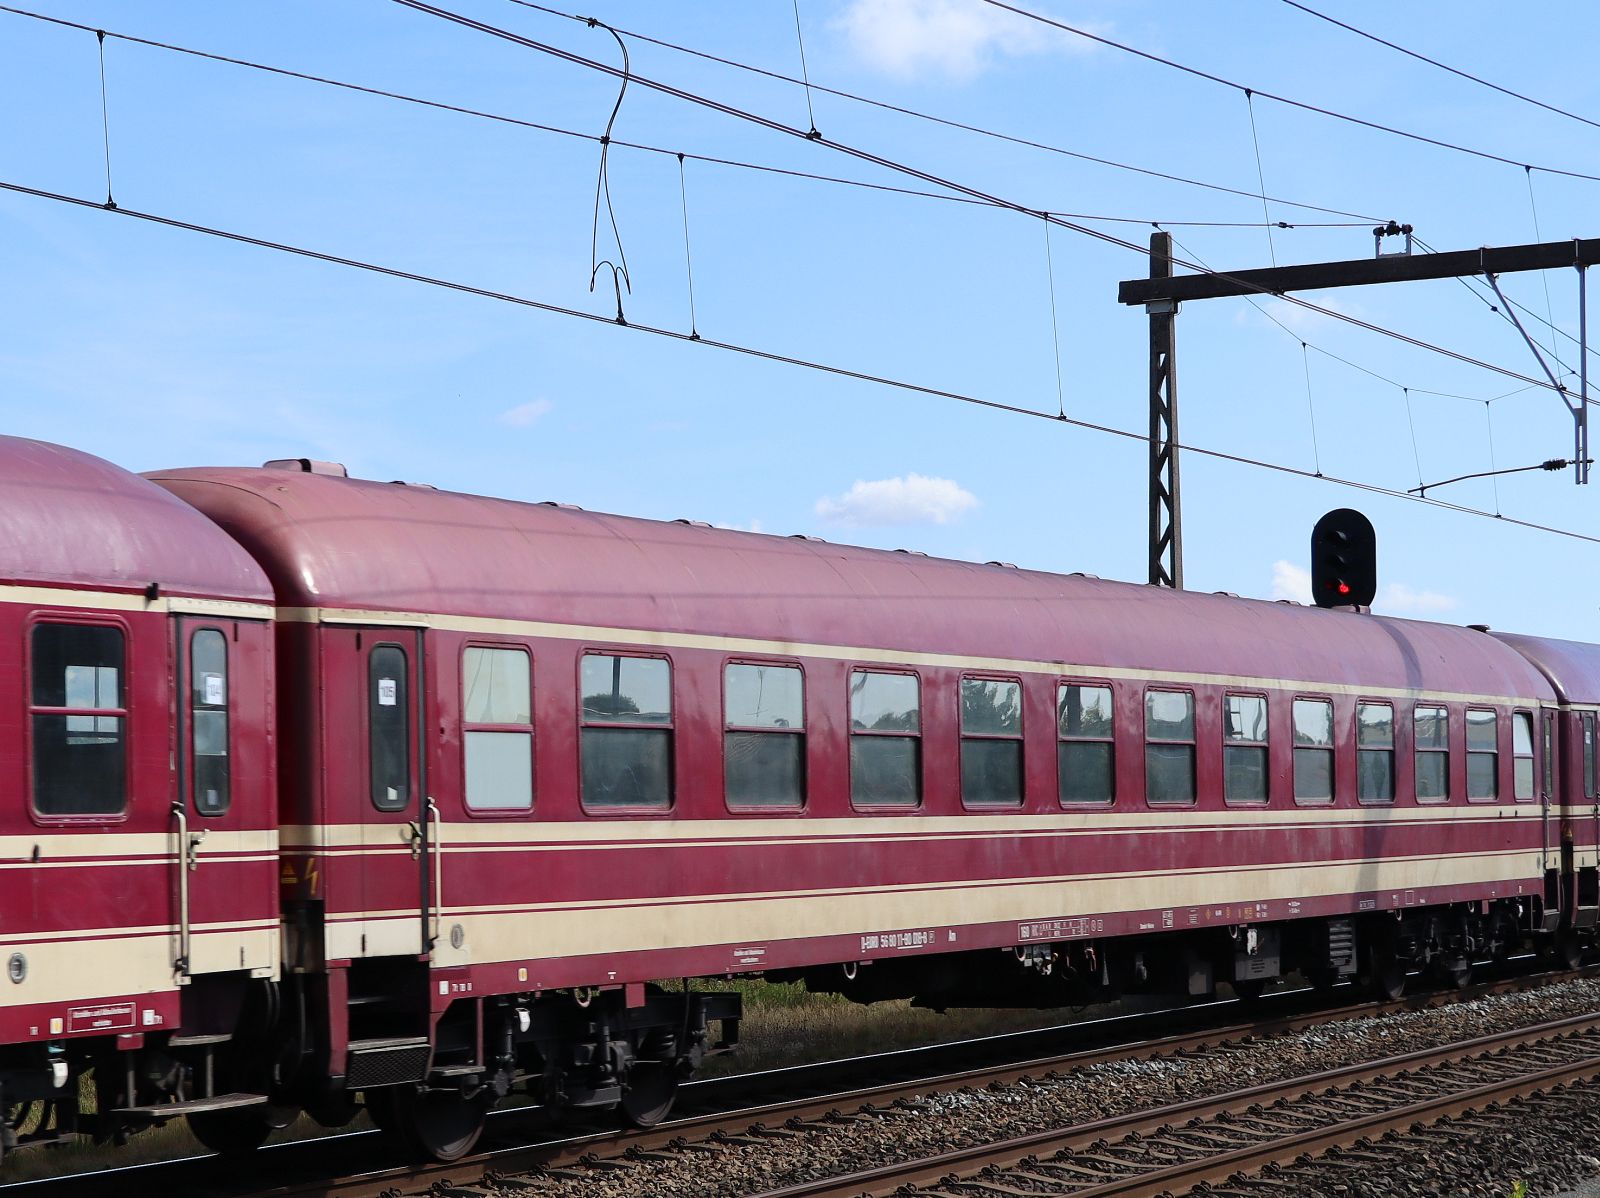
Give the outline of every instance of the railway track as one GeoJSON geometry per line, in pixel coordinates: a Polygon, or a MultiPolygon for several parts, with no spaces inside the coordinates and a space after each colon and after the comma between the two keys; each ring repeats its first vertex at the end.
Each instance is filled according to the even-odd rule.
{"type": "Polygon", "coordinates": [[[859,1195],[906,1194],[911,1186],[933,1198],[967,1198],[980,1194],[1052,1193],[1084,1198],[1143,1198],[1184,1193],[1203,1183],[1216,1183],[1327,1150],[1374,1140],[1391,1131],[1462,1114],[1600,1076],[1600,1015],[1584,1015],[1356,1066],[1068,1128],[1050,1129],[1025,1137],[763,1192],[758,1198],[855,1198],[859,1195]]]}
{"type": "MultiPolygon", "coordinates": [[[[664,1154],[718,1153],[731,1144],[792,1138],[808,1127],[841,1121],[914,1119],[924,1110],[927,1095],[1006,1086],[1095,1066],[1190,1057],[1224,1044],[1281,1036],[1351,1019],[1437,1009],[1492,995],[1529,991],[1596,974],[1593,969],[1486,983],[1460,992],[1424,995],[1395,1002],[1309,1010],[1310,995],[1283,995],[1248,1022],[1237,1021],[1238,1005],[1224,1002],[1182,1012],[1130,1016],[866,1058],[714,1080],[685,1088],[680,1117],[647,1131],[594,1131],[560,1138],[530,1136],[526,1119],[507,1111],[491,1129],[489,1150],[448,1165],[394,1167],[385,1163],[370,1132],[279,1146],[254,1157],[246,1174],[213,1157],[0,1187],[6,1198],[93,1198],[147,1191],[236,1198],[391,1198],[397,1195],[450,1192],[461,1197],[517,1190],[517,1174],[559,1178],[664,1154]],[[1155,1032],[1175,1018],[1207,1023],[1161,1036],[1155,1032]],[[1084,1047],[1060,1051],[1067,1039],[1084,1047]]],[[[879,1193],[964,1172],[1002,1168],[1003,1145],[959,1152],[903,1176],[885,1171],[881,1187],[860,1172],[830,1188],[773,1190],[784,1195],[879,1193]]],[[[1178,1116],[1151,1109],[1120,1134],[1139,1135],[1178,1116]]],[[[1031,1136],[1017,1158],[1049,1151],[1046,1140],[1031,1136]]],[[[1113,1121],[1104,1121],[1088,1142],[1108,1137],[1113,1121]]],[[[1265,1091],[1245,1103],[1263,1101],[1265,1091]]]]}

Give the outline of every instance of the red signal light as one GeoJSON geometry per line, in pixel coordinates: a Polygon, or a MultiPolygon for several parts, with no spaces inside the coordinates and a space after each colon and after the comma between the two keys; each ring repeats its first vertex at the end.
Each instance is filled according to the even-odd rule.
{"type": "Polygon", "coordinates": [[[1342,595],[1350,593],[1351,589],[1348,584],[1341,582],[1338,586],[1338,592],[1342,595]]]}

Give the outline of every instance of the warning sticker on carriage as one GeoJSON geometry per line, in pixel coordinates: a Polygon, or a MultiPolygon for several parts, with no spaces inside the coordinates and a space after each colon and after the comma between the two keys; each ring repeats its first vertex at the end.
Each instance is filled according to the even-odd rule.
{"type": "Polygon", "coordinates": [[[135,1027],[135,1007],[132,1002],[68,1008],[68,1032],[76,1032],[130,1028],[135,1027]]]}

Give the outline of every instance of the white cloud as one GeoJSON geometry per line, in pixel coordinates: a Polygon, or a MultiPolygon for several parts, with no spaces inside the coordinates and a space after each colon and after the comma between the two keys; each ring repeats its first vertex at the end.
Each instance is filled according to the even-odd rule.
{"type": "MultiPolygon", "coordinates": [[[[1237,309],[1234,317],[1235,323],[1242,327],[1257,328],[1286,328],[1295,336],[1306,338],[1344,324],[1335,316],[1327,315],[1276,297],[1260,297],[1252,304],[1246,304],[1237,309]]],[[[1331,312],[1357,319],[1367,319],[1359,305],[1318,295],[1314,301],[1318,306],[1331,312]]]]}
{"type": "Polygon", "coordinates": [[[513,427],[529,427],[553,409],[554,404],[547,399],[540,398],[517,406],[502,412],[497,418],[500,423],[513,427]]]}
{"type": "MultiPolygon", "coordinates": [[[[1416,589],[1404,583],[1395,582],[1383,587],[1372,606],[1384,614],[1407,616],[1436,616],[1453,610],[1459,605],[1456,598],[1441,593],[1416,589]]],[[[1278,560],[1273,565],[1271,598],[1292,600],[1307,604],[1313,603],[1310,571],[1285,560],[1278,560]]]]}
{"type": "Polygon", "coordinates": [[[990,66],[997,57],[1053,53],[1089,53],[1096,45],[1082,38],[976,0],[852,0],[832,25],[843,31],[854,53],[870,66],[904,80],[929,73],[959,80],[969,80],[990,66]]]}
{"type": "Polygon", "coordinates": [[[714,526],[719,529],[734,531],[742,531],[756,533],[761,533],[765,531],[759,519],[752,519],[748,524],[730,523],[718,523],[714,526]]]}
{"type": "Polygon", "coordinates": [[[926,477],[913,473],[906,476],[874,481],[858,481],[843,495],[819,499],[815,506],[816,515],[829,522],[855,526],[903,525],[924,523],[947,524],[978,503],[977,498],[952,480],[926,477]]]}
{"type": "Polygon", "coordinates": [[[1432,591],[1419,591],[1403,583],[1391,583],[1384,587],[1375,600],[1374,607],[1388,614],[1425,616],[1441,614],[1455,609],[1459,602],[1455,597],[1432,591]]]}
{"type": "Polygon", "coordinates": [[[1274,600],[1291,600],[1310,605],[1312,601],[1311,577],[1309,571],[1284,560],[1274,562],[1271,595],[1274,600]]]}

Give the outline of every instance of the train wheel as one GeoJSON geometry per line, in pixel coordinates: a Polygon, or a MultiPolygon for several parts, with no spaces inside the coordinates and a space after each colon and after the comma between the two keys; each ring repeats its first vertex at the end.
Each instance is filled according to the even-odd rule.
{"type": "Polygon", "coordinates": [[[482,1133],[493,1099],[489,1096],[468,1097],[457,1091],[431,1090],[401,1085],[369,1092],[367,1099],[369,1113],[378,1126],[410,1155],[442,1162],[456,1161],[472,1150],[482,1133]]]}
{"type": "Polygon", "coordinates": [[[1473,966],[1469,959],[1462,957],[1454,958],[1436,958],[1433,967],[1433,973],[1444,986],[1458,990],[1464,989],[1470,984],[1473,974],[1473,966]]]}
{"type": "Polygon", "coordinates": [[[627,1084],[619,1107],[624,1123],[637,1128],[653,1128],[666,1118],[674,1104],[678,1083],[677,1073],[670,1064],[658,1062],[638,1062],[629,1070],[627,1084]]]}
{"type": "Polygon", "coordinates": [[[1374,997],[1387,1001],[1398,1000],[1404,992],[1407,978],[1404,966],[1395,953],[1392,945],[1384,943],[1370,945],[1367,950],[1367,967],[1363,981],[1374,997]]]}
{"type": "Polygon", "coordinates": [[[205,1148],[224,1156],[248,1155],[260,1147],[274,1131],[287,1127],[300,1114],[296,1107],[257,1106],[190,1113],[188,1117],[189,1129],[205,1148]]]}

